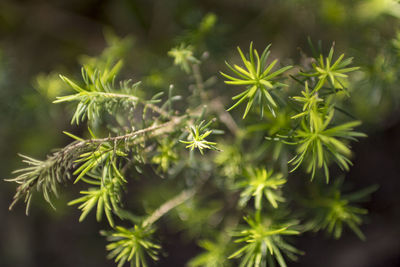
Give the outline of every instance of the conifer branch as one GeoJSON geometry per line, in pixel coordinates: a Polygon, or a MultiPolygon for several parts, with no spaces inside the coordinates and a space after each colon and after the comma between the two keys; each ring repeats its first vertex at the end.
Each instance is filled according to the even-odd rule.
{"type": "MultiPolygon", "coordinates": [[[[268,61],[270,44],[260,55],[251,42],[248,55],[238,48],[243,66],[226,64],[232,74],[220,73],[226,79],[225,84],[243,87],[243,92],[231,98],[236,101],[228,111],[247,101],[242,119],[250,118],[245,123],[245,136],[229,112],[224,109],[222,96],[211,97],[209,87],[213,80],[203,80],[199,60],[194,57],[193,47],[184,45],[172,49],[168,54],[174,58],[174,64],[191,74],[190,81],[195,88],[190,99],[201,102],[199,106],[187,107],[183,116],[172,108],[172,103],[181,97],[172,95],[172,86],[164,104],[160,106],[162,92],[149,97],[139,88],[140,82],[132,84],[130,80],[122,81],[118,89],[113,84],[123,62],[102,64],[82,67],[83,84],[79,85],[64,76],[59,77],[74,90],[74,94],[58,97],[55,102],[77,102],[72,122],[77,124],[85,120],[90,124],[106,126],[109,131],[108,137],[96,137],[89,127],[90,138],[84,139],[65,132],[74,141],[41,161],[21,155],[28,167],[14,171],[17,177],[5,180],[19,184],[9,209],[21,199],[25,201],[27,214],[34,192],[41,192],[45,200],[53,206],[51,198],[58,195],[58,185],[73,179],[86,183],[90,188],[80,192],[81,196],[69,202],[81,209],[80,222],[95,210],[97,222],[105,216],[113,231],[101,233],[107,236],[109,256],[121,267],[128,262],[135,267],[148,266],[147,259],[158,260],[161,247],[153,236],[158,221],[172,210],[192,199],[211,176],[215,178],[213,189],[223,193],[224,200],[231,196],[229,189],[238,190],[229,204],[238,206],[232,214],[233,207],[225,209],[221,201],[216,222],[212,222],[212,233],[228,220],[236,231],[228,233],[218,242],[207,241],[200,244],[206,251],[190,262],[189,266],[220,266],[229,265],[228,259],[235,260],[234,266],[275,266],[286,267],[286,258],[294,260],[303,253],[286,240],[286,236],[298,236],[301,229],[317,231],[326,230],[338,239],[345,224],[361,238],[365,238],[360,229],[363,215],[368,211],[351,204],[372,190],[371,188],[345,197],[334,184],[333,190],[311,199],[306,211],[297,214],[311,214],[304,224],[297,227],[299,221],[289,208],[288,202],[291,198],[285,195],[288,163],[293,165],[292,172],[303,165],[313,180],[322,171],[329,183],[329,169],[332,162],[346,172],[351,164],[350,157],[352,153],[350,143],[365,135],[355,130],[360,121],[338,121],[334,113],[343,95],[351,96],[344,85],[349,74],[359,68],[350,66],[352,59],[345,59],[343,54],[334,62],[332,47],[327,58],[320,55],[310,70],[291,75],[292,81],[285,74],[292,66],[276,68],[278,60],[268,61]],[[163,203],[151,213],[140,218],[123,209],[122,196],[128,180],[124,175],[134,167],[143,177],[143,165],[155,165],[160,176],[187,178],[186,188],[177,195],[163,203]],[[232,134],[224,139],[234,139],[233,143],[225,142],[223,151],[213,159],[213,153],[203,155],[206,150],[221,151],[209,137],[219,132],[208,128],[215,119],[209,119],[215,114],[232,134]],[[116,216],[122,220],[128,219],[136,224],[130,229],[118,226],[114,220],[116,216]],[[245,216],[246,225],[239,225],[239,213],[253,211],[254,215],[245,216]],[[111,123],[102,117],[106,112],[115,118],[111,123]],[[184,149],[178,150],[178,143],[185,143],[190,155],[184,149]],[[142,127],[129,130],[128,126],[141,123],[142,127]],[[260,121],[267,109],[266,123],[260,121]],[[298,89],[300,84],[300,91],[293,94],[289,90],[298,89]],[[197,148],[202,156],[192,153],[197,148]],[[277,146],[270,141],[280,141],[277,146]],[[136,112],[138,106],[144,110],[136,112]],[[294,156],[288,161],[291,152],[294,156]],[[226,182],[225,177],[233,178],[226,182]]],[[[196,222],[188,215],[187,226],[198,225],[202,212],[197,212],[196,222]]],[[[208,219],[211,208],[203,208],[208,219]]]]}
{"type": "MultiPolygon", "coordinates": [[[[126,142],[138,136],[150,133],[146,138],[152,138],[159,135],[176,130],[175,126],[183,122],[188,117],[185,115],[179,117],[175,117],[170,121],[160,124],[155,124],[147,128],[138,130],[127,134],[113,137],[99,138],[77,141],[73,142],[62,149],[49,156],[47,160],[41,161],[25,156],[21,155],[24,158],[23,162],[28,164],[29,167],[14,171],[14,173],[22,173],[15,178],[5,180],[20,184],[9,208],[11,210],[20,199],[24,198],[27,205],[27,215],[34,188],[42,192],[47,202],[51,203],[50,195],[53,194],[57,196],[57,184],[70,179],[72,169],[76,166],[75,161],[81,153],[91,151],[96,148],[99,144],[111,142],[112,143],[120,141],[126,142]]],[[[130,145],[137,144],[135,141],[130,145]]]]}

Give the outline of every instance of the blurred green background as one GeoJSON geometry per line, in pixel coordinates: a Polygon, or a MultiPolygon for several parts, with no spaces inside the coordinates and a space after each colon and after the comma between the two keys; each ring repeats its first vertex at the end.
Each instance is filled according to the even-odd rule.
{"type": "MultiPolygon", "coordinates": [[[[363,126],[369,137],[354,145],[354,166],[346,177],[359,188],[377,183],[381,186],[366,206],[370,211],[369,218],[363,228],[368,240],[364,243],[351,233],[336,241],[320,235],[303,234],[296,246],[307,252],[298,262],[289,263],[289,266],[393,267],[400,266],[400,178],[400,108],[400,5],[392,0],[183,0],[0,0],[0,178],[9,178],[12,171],[21,165],[17,153],[22,153],[42,158],[54,148],[68,144],[68,139],[60,132],[71,129],[70,116],[61,106],[50,104],[55,96],[63,90],[57,78],[58,73],[75,76],[80,70],[79,62],[90,60],[87,56],[97,56],[108,46],[115,47],[110,52],[124,57],[126,77],[144,81],[151,87],[164,91],[171,81],[164,69],[172,64],[172,59],[167,57],[167,51],[181,42],[195,43],[197,51],[208,51],[207,74],[211,75],[224,68],[223,61],[233,56],[237,45],[247,47],[252,40],[259,49],[272,42],[273,57],[297,60],[309,52],[307,41],[308,35],[313,41],[321,40],[326,51],[334,40],[337,50],[355,58],[355,64],[363,69],[352,81],[353,98],[349,105],[354,116],[365,121],[363,126]],[[127,37],[121,41],[116,36],[127,37]]],[[[92,217],[81,224],[77,222],[78,212],[75,207],[67,207],[65,203],[71,198],[68,191],[57,201],[57,211],[53,211],[47,204],[36,198],[29,217],[25,216],[23,204],[18,204],[12,213],[7,210],[15,189],[15,184],[2,182],[0,188],[0,266],[40,267],[45,266],[114,266],[113,262],[105,259],[105,240],[97,233],[104,225],[98,225],[92,217]]],[[[157,266],[182,266],[201,249],[177,233],[163,238],[162,243],[168,254],[157,266]]]]}

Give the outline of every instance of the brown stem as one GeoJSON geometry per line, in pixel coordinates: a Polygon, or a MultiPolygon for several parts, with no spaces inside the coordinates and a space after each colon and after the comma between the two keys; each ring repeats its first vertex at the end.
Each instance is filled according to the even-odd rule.
{"type": "MultiPolygon", "coordinates": [[[[224,123],[231,132],[236,135],[238,131],[238,127],[236,123],[230,114],[225,110],[220,98],[219,98],[212,100],[208,105],[212,110],[216,112],[221,122],[224,123]]],[[[205,91],[205,88],[199,64],[192,64],[192,68],[193,74],[194,77],[196,82],[196,86],[199,92],[201,98],[203,102],[207,103],[207,95],[205,91]]]]}
{"type": "Polygon", "coordinates": [[[85,140],[76,142],[69,145],[64,148],[61,152],[66,153],[71,151],[82,147],[88,144],[101,143],[107,142],[114,141],[114,142],[130,138],[150,132],[155,132],[154,136],[173,130],[175,126],[181,123],[188,115],[184,115],[179,117],[175,117],[169,121],[158,125],[154,125],[147,128],[135,131],[124,135],[112,137],[100,138],[85,140]],[[161,131],[160,129],[165,129],[161,131]]]}
{"type": "Polygon", "coordinates": [[[205,176],[207,177],[202,177],[201,181],[193,188],[184,190],[179,194],[166,202],[163,204],[144,220],[142,224],[144,228],[145,227],[151,225],[171,210],[182,204],[192,198],[196,193],[207,181],[210,177],[210,175],[205,176]]]}
{"type": "Polygon", "coordinates": [[[230,113],[225,110],[223,105],[221,101],[222,100],[218,98],[212,101],[211,101],[209,105],[211,110],[215,111],[216,112],[218,116],[220,121],[225,124],[228,129],[235,135],[238,133],[239,129],[235,121],[230,114],[230,113]]]}
{"type": "Polygon", "coordinates": [[[188,189],[183,191],[178,195],[163,204],[150,215],[143,223],[143,227],[145,227],[151,225],[168,212],[193,197],[196,191],[196,187],[192,189],[188,189]]]}
{"type": "Polygon", "coordinates": [[[192,64],[192,70],[194,78],[196,83],[196,87],[200,96],[201,99],[205,102],[207,102],[207,96],[204,89],[206,89],[205,88],[199,65],[200,64],[192,64]]]}

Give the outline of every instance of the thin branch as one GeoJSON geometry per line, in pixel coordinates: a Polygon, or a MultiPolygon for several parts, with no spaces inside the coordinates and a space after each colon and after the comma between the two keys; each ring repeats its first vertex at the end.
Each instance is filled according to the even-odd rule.
{"type": "Polygon", "coordinates": [[[199,65],[200,64],[192,64],[193,77],[194,77],[196,83],[196,87],[202,100],[205,101],[207,100],[207,96],[205,92],[205,88],[199,65]]]}
{"type": "Polygon", "coordinates": [[[160,218],[171,210],[187,201],[188,200],[193,197],[197,190],[198,189],[194,188],[192,189],[188,189],[183,191],[178,195],[163,204],[150,215],[143,223],[143,227],[145,227],[149,225],[151,225],[155,222],[160,218]]]}
{"type": "Polygon", "coordinates": [[[235,121],[232,117],[230,113],[225,110],[220,98],[218,98],[212,101],[211,101],[209,105],[211,109],[212,110],[216,112],[221,122],[225,124],[228,129],[235,135],[237,134],[239,130],[238,126],[235,121]]]}
{"type": "Polygon", "coordinates": [[[192,198],[208,180],[211,176],[212,175],[208,174],[206,176],[201,178],[198,184],[194,187],[190,189],[186,189],[176,196],[169,200],[163,204],[144,220],[142,225],[145,227],[146,226],[151,225],[171,210],[182,204],[192,198]]]}
{"type": "MultiPolygon", "coordinates": [[[[36,187],[42,189],[47,202],[51,203],[49,193],[57,195],[56,186],[56,182],[64,181],[70,178],[69,170],[73,167],[74,160],[79,151],[86,151],[90,147],[87,145],[95,144],[100,145],[105,142],[115,142],[152,132],[151,138],[155,136],[175,130],[177,125],[181,123],[187,116],[175,117],[171,120],[165,123],[155,125],[123,135],[114,137],[100,138],[73,142],[62,149],[54,153],[44,161],[40,161],[24,156],[24,162],[33,166],[17,171],[18,172],[23,172],[17,177],[12,179],[8,179],[5,181],[16,182],[20,184],[9,208],[10,210],[16,204],[18,200],[25,197],[25,201],[27,204],[27,212],[28,212],[30,200],[32,195],[32,189],[36,187]],[[62,170],[62,174],[58,174],[58,170],[62,170]]],[[[138,142],[143,140],[134,140],[138,142]]]]}
{"type": "Polygon", "coordinates": [[[67,153],[72,150],[82,147],[88,144],[99,143],[101,143],[113,141],[118,141],[130,138],[150,132],[156,132],[157,134],[152,136],[155,136],[173,129],[173,126],[175,126],[182,122],[186,117],[187,119],[187,115],[184,115],[179,117],[175,117],[171,120],[167,122],[158,125],[154,125],[147,128],[138,130],[124,135],[112,137],[100,138],[92,139],[81,141],[75,142],[67,146],[63,149],[60,152],[67,153]],[[161,129],[164,128],[169,129],[166,131],[156,131],[161,129]]]}
{"type": "MultiPolygon", "coordinates": [[[[224,123],[231,132],[236,135],[238,131],[238,127],[236,123],[230,114],[230,113],[225,110],[221,102],[221,98],[219,98],[212,100],[209,104],[209,106],[212,110],[216,112],[221,122],[224,123]]],[[[203,101],[207,103],[207,95],[205,91],[205,88],[202,75],[201,73],[199,64],[192,64],[192,68],[193,74],[194,77],[196,82],[196,86],[199,92],[200,96],[203,101]]]]}

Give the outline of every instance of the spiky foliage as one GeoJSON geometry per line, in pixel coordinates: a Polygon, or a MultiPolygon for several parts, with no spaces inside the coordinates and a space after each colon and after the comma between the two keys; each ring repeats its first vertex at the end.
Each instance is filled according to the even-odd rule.
{"type": "Polygon", "coordinates": [[[221,152],[216,155],[215,159],[215,163],[219,166],[221,166],[221,169],[222,175],[233,179],[237,177],[241,172],[244,159],[239,147],[237,146],[233,146],[222,143],[221,145],[220,143],[221,152]]]}
{"type": "Polygon", "coordinates": [[[186,46],[185,44],[181,44],[181,45],[171,49],[168,53],[168,55],[174,58],[174,64],[180,67],[187,73],[191,72],[191,68],[190,66],[195,63],[199,63],[200,61],[196,58],[195,58],[193,54],[193,50],[194,50],[192,46],[186,46]]]}
{"type": "MultiPolygon", "coordinates": [[[[331,65],[333,54],[333,46],[325,63],[326,70],[323,74],[319,75],[315,73],[305,73],[301,72],[300,75],[308,77],[305,81],[295,77],[291,77],[302,86],[301,96],[294,96],[291,98],[302,105],[300,112],[296,107],[293,111],[295,114],[291,116],[291,119],[299,122],[285,133],[277,133],[274,140],[279,140],[286,144],[296,146],[295,156],[287,163],[293,164],[292,172],[302,165],[305,166],[307,173],[311,173],[311,181],[315,176],[318,169],[323,170],[327,183],[329,180],[329,166],[331,162],[335,162],[342,170],[348,171],[352,163],[350,159],[351,154],[351,150],[348,143],[366,135],[353,129],[362,123],[358,121],[353,121],[337,124],[334,123],[334,118],[335,110],[343,111],[336,106],[341,99],[338,95],[337,85],[339,76],[342,83],[345,82],[348,76],[343,74],[359,69],[356,67],[346,68],[351,62],[351,58],[342,62],[344,55],[341,55],[337,61],[331,65]],[[322,87],[328,78],[332,80],[325,89],[329,92],[322,93],[322,87]]],[[[321,72],[322,70],[314,64],[313,67],[321,72]]],[[[348,91],[346,91],[347,96],[350,96],[348,91]]],[[[346,89],[342,85],[340,89],[346,89]]],[[[321,63],[324,64],[321,56],[321,63]]]]}
{"type": "Polygon", "coordinates": [[[240,204],[243,206],[252,198],[254,197],[255,208],[259,210],[262,208],[262,200],[264,196],[274,208],[278,208],[278,202],[283,202],[284,200],[279,189],[286,183],[286,180],[282,174],[280,173],[273,174],[273,171],[267,171],[266,169],[254,168],[247,168],[244,173],[245,179],[239,182],[238,182],[237,186],[243,189],[240,195],[240,204]]]}
{"type": "MultiPolygon", "coordinates": [[[[151,133],[155,136],[176,130],[173,126],[180,124],[187,116],[174,117],[164,123],[156,122],[144,129],[135,130],[119,136],[99,138],[89,129],[91,139],[84,139],[67,132],[63,132],[75,140],[62,149],[54,153],[45,161],[41,161],[25,156],[23,162],[30,166],[14,172],[22,174],[6,181],[20,183],[10,208],[20,199],[24,197],[27,204],[27,213],[29,208],[34,189],[43,193],[45,199],[52,205],[50,198],[52,194],[57,196],[57,185],[69,179],[74,175],[76,176],[75,183],[81,180],[88,184],[100,186],[81,193],[85,196],[69,203],[74,204],[83,202],[80,207],[83,212],[80,220],[84,219],[92,208],[97,205],[97,218],[100,219],[103,209],[106,214],[110,224],[113,225],[111,210],[115,213],[119,202],[119,194],[122,184],[126,182],[121,172],[121,166],[119,162],[131,152],[139,148],[135,145],[142,141],[136,137],[151,133]]],[[[123,102],[129,105],[135,105],[138,98],[131,95],[116,94],[109,81],[114,78],[119,69],[121,64],[119,63],[111,68],[100,71],[90,72],[91,67],[82,67],[86,87],[82,88],[67,78],[61,78],[79,93],[59,98],[56,102],[73,101],[78,102],[72,123],[77,123],[85,117],[92,123],[96,121],[101,114],[101,110],[110,108],[123,102]]],[[[148,101],[141,99],[143,106],[143,111],[150,107],[157,114],[168,116],[166,111],[152,104],[157,96],[148,101]]],[[[139,156],[134,159],[140,161],[139,156]]]]}
{"type": "Polygon", "coordinates": [[[329,82],[332,87],[344,90],[347,89],[343,83],[344,79],[348,77],[347,73],[354,71],[359,69],[359,67],[348,67],[352,62],[353,59],[351,58],[344,59],[344,54],[341,54],[337,60],[333,62],[334,47],[332,46],[329,53],[328,57],[325,58],[325,62],[323,56],[321,53],[316,63],[312,63],[313,68],[315,72],[307,73],[302,73],[302,75],[313,77],[317,77],[319,80],[314,89],[316,91],[320,90],[326,82],[329,82]]]}
{"type": "Polygon", "coordinates": [[[232,246],[231,239],[226,235],[222,234],[218,236],[216,241],[206,240],[200,240],[198,244],[204,251],[188,262],[188,267],[226,267],[231,266],[231,262],[229,261],[227,257],[232,246]]]}
{"type": "Polygon", "coordinates": [[[255,99],[260,107],[261,115],[266,105],[273,113],[273,109],[277,107],[276,102],[272,96],[270,91],[278,87],[286,86],[286,85],[275,80],[279,77],[279,76],[292,67],[293,66],[287,66],[279,69],[273,72],[271,72],[278,60],[275,60],[267,66],[267,60],[270,53],[269,49],[271,45],[268,45],[260,56],[257,50],[253,48],[253,43],[251,43],[249,50],[249,58],[245,57],[241,49],[238,47],[239,54],[246,69],[236,65],[232,67],[229,63],[225,63],[229,68],[237,77],[231,76],[222,72],[220,74],[229,80],[224,82],[227,84],[242,86],[246,86],[246,90],[231,98],[234,100],[239,100],[227,110],[231,110],[247,99],[248,100],[244,114],[243,119],[246,117],[252,106],[255,99]]]}
{"type": "Polygon", "coordinates": [[[308,116],[310,117],[312,111],[317,111],[317,112],[322,108],[318,105],[324,100],[317,95],[319,94],[314,91],[316,90],[310,90],[307,80],[304,85],[304,89],[305,90],[301,91],[302,96],[294,96],[293,99],[298,102],[303,104],[302,111],[302,112],[296,114],[291,117],[293,119],[299,118],[304,116],[308,116]]]}
{"type": "Polygon", "coordinates": [[[121,191],[123,184],[127,182],[115,166],[115,163],[109,163],[104,166],[102,173],[97,175],[92,173],[88,174],[88,177],[82,178],[86,183],[97,186],[89,188],[87,191],[80,191],[84,196],[69,202],[68,205],[75,205],[81,203],[79,207],[82,211],[79,221],[83,221],[91,210],[96,206],[96,217],[97,221],[101,220],[103,213],[105,213],[111,227],[114,227],[114,221],[112,215],[112,213],[118,214],[120,209],[121,195],[121,191]]]}
{"type": "MultiPolygon", "coordinates": [[[[199,245],[205,251],[190,261],[189,266],[277,266],[286,266],[286,257],[294,261],[301,252],[287,242],[285,235],[297,236],[300,232],[296,230],[297,219],[308,222],[299,229],[314,231],[326,230],[338,238],[345,224],[362,237],[359,227],[365,210],[351,203],[356,198],[344,196],[338,188],[323,194],[310,194],[310,205],[299,208],[290,201],[297,200],[298,194],[286,191],[286,181],[303,166],[312,179],[324,171],[328,183],[330,167],[337,165],[345,171],[351,166],[351,142],[365,135],[354,130],[361,123],[353,119],[349,120],[345,108],[344,96],[350,96],[348,73],[357,69],[349,66],[351,59],[344,59],[343,55],[333,63],[333,47],[325,61],[321,60],[301,73],[298,67],[292,70],[290,77],[283,75],[291,66],[275,69],[277,59],[268,64],[269,45],[260,56],[251,43],[248,57],[238,48],[244,67],[227,64],[234,75],[221,74],[227,79],[226,84],[245,87],[245,91],[233,97],[236,102],[229,110],[248,100],[242,122],[238,125],[232,115],[223,109],[224,99],[217,95],[215,79],[203,79],[200,61],[194,57],[196,46],[179,46],[168,53],[185,72],[178,79],[187,78],[189,90],[183,90],[187,101],[174,105],[184,97],[174,95],[172,85],[165,96],[147,84],[131,83],[127,80],[116,86],[115,79],[123,63],[112,58],[113,49],[98,58],[86,58],[82,70],[83,84],[61,76],[62,81],[74,90],[74,94],[58,97],[56,103],[67,102],[76,105],[72,120],[73,124],[88,123],[88,132],[80,137],[64,132],[75,141],[41,161],[23,156],[28,167],[17,171],[17,177],[9,180],[20,184],[12,205],[24,198],[28,208],[34,192],[39,190],[49,203],[52,196],[58,194],[57,185],[71,179],[86,187],[77,198],[68,203],[81,209],[80,222],[95,210],[97,222],[105,216],[112,231],[103,233],[110,242],[106,248],[120,267],[127,263],[137,267],[148,266],[148,260],[157,261],[160,247],[154,240],[156,224],[162,220],[169,228],[184,232],[183,236],[192,239],[201,238],[199,245]],[[138,194],[129,194],[128,183],[134,185],[143,178],[149,181],[149,187],[138,194]],[[144,206],[136,210],[125,210],[123,199],[137,197],[144,206]],[[222,146],[212,141],[214,134],[223,133],[222,146]],[[166,201],[163,186],[170,192],[182,191],[166,201]],[[245,217],[246,225],[239,225],[241,215],[255,212],[255,217],[245,217]],[[116,226],[128,221],[135,226],[131,228],[116,226]],[[212,123],[225,131],[210,129],[212,123]],[[217,236],[216,230],[223,232],[217,239],[209,237],[217,236]],[[292,173],[288,173],[288,164],[292,164],[292,173]],[[174,214],[164,221],[165,214],[174,214]],[[203,153],[214,149],[217,153],[203,153]],[[266,107],[271,111],[263,115],[266,107]],[[339,111],[346,116],[338,116],[339,111]]],[[[312,185],[321,186],[316,178],[312,185]]],[[[307,178],[299,181],[310,184],[307,178]]],[[[177,73],[174,67],[170,73],[177,73]]]]}
{"type": "Polygon", "coordinates": [[[58,184],[66,181],[71,178],[70,170],[73,163],[73,155],[66,153],[64,149],[62,151],[55,153],[46,160],[42,161],[23,155],[19,155],[24,159],[21,161],[29,166],[12,172],[19,175],[17,177],[5,180],[9,182],[15,182],[19,185],[16,193],[13,198],[14,199],[10,206],[10,210],[22,198],[26,204],[26,214],[28,214],[33,194],[36,191],[42,193],[44,198],[50,205],[54,207],[51,200],[51,195],[58,196],[58,184]]]}
{"type": "Polygon", "coordinates": [[[325,172],[326,180],[329,181],[329,172],[328,168],[329,160],[334,160],[343,170],[348,170],[351,163],[348,157],[351,155],[351,150],[345,142],[348,140],[356,140],[355,137],[364,137],[367,135],[353,130],[356,126],[360,125],[360,121],[355,121],[329,127],[334,114],[333,110],[326,115],[318,113],[314,110],[312,110],[309,117],[309,121],[303,120],[299,129],[295,133],[294,138],[297,149],[297,155],[288,162],[294,165],[292,171],[296,170],[303,162],[306,162],[306,168],[307,172],[311,172],[311,179],[313,179],[317,168],[323,168],[325,172]]]}
{"type": "MultiPolygon", "coordinates": [[[[94,150],[84,153],[80,154],[78,159],[74,161],[81,165],[76,169],[73,174],[78,176],[77,177],[74,182],[75,183],[82,179],[86,182],[90,184],[89,180],[84,178],[85,175],[95,169],[96,167],[101,166],[101,176],[102,180],[110,179],[113,177],[117,177],[121,180],[126,182],[119,170],[117,166],[117,157],[126,157],[127,155],[116,143],[104,142],[98,145],[94,150]]],[[[93,135],[94,139],[96,137],[93,135]]]]}
{"type": "Polygon", "coordinates": [[[138,103],[139,99],[135,94],[141,82],[133,83],[132,85],[130,80],[124,81],[120,83],[120,90],[115,90],[114,79],[122,65],[122,61],[121,61],[114,65],[112,69],[103,71],[96,70],[94,71],[87,67],[82,67],[82,76],[84,83],[83,87],[64,76],[60,75],[60,78],[74,90],[78,93],[70,95],[59,97],[53,103],[72,102],[78,102],[75,112],[72,118],[72,123],[78,124],[87,118],[92,121],[100,117],[102,111],[105,110],[111,114],[115,113],[116,109],[121,106],[125,108],[133,107],[138,103]]]}
{"type": "Polygon", "coordinates": [[[253,219],[249,217],[244,218],[248,225],[248,226],[234,234],[237,238],[234,243],[244,243],[242,247],[230,256],[229,258],[236,258],[240,257],[241,259],[240,267],[248,266],[247,267],[275,266],[275,260],[277,261],[280,267],[287,267],[286,263],[284,259],[284,255],[293,260],[297,258],[296,254],[302,254],[302,252],[286,242],[282,237],[286,235],[298,235],[300,232],[289,228],[291,226],[273,225],[271,221],[265,220],[263,221],[259,218],[253,219]]]}
{"type": "Polygon", "coordinates": [[[171,165],[178,160],[178,156],[174,148],[175,144],[176,146],[176,142],[175,140],[171,141],[163,139],[160,143],[157,149],[156,155],[153,156],[152,161],[153,163],[158,164],[163,172],[167,172],[171,165]]]}
{"type": "Polygon", "coordinates": [[[122,267],[126,262],[130,262],[131,266],[140,267],[148,267],[147,258],[151,258],[152,260],[157,261],[160,248],[161,248],[158,244],[153,241],[154,228],[150,227],[143,227],[139,225],[135,225],[131,230],[121,226],[116,226],[114,231],[110,232],[102,232],[110,243],[106,247],[106,249],[111,252],[107,255],[110,259],[114,258],[115,262],[118,263],[118,267],[122,267]]]}
{"type": "Polygon", "coordinates": [[[205,121],[201,121],[200,124],[194,126],[190,126],[189,130],[190,134],[188,138],[190,140],[188,141],[180,140],[181,143],[187,144],[186,148],[190,148],[190,150],[198,149],[202,155],[204,153],[204,149],[218,150],[215,142],[211,142],[206,140],[205,138],[209,136],[213,131],[206,128],[213,122],[211,121],[205,124],[205,121]]]}
{"type": "Polygon", "coordinates": [[[362,222],[362,218],[369,212],[365,209],[358,206],[356,204],[365,201],[378,187],[374,185],[355,192],[343,194],[340,189],[344,179],[339,179],[330,187],[313,187],[310,196],[306,199],[305,203],[309,209],[310,218],[305,225],[307,229],[317,232],[317,231],[324,230],[336,239],[340,238],[342,234],[344,226],[349,227],[360,239],[365,240],[365,236],[359,228],[362,222]]]}

